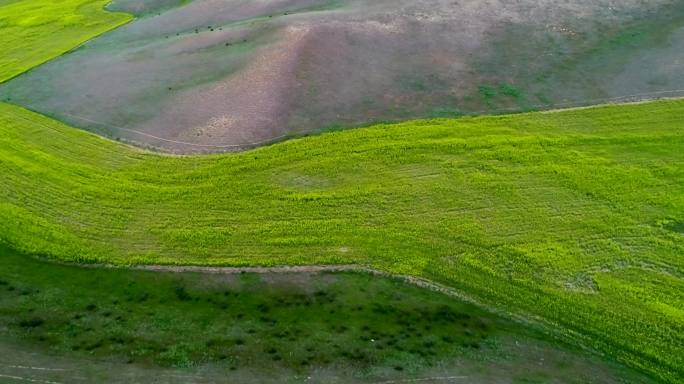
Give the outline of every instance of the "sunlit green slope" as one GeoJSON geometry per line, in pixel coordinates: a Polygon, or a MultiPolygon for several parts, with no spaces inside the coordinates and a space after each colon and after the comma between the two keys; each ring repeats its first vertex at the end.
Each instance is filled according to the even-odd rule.
{"type": "Polygon", "coordinates": [[[126,14],[105,12],[103,8],[110,0],[26,0],[22,1],[0,1],[0,83],[69,50],[82,43],[96,36],[131,20],[132,16],[126,14]]]}
{"type": "Polygon", "coordinates": [[[23,251],[39,253],[63,260],[133,263],[264,265],[340,263],[359,263],[392,272],[426,277],[451,285],[487,303],[550,320],[591,345],[672,381],[682,379],[684,332],[684,236],[684,100],[558,112],[451,120],[419,121],[373,127],[295,140],[245,153],[197,157],[171,157],[148,153],[85,133],[17,107],[0,106],[0,239],[23,251]]]}

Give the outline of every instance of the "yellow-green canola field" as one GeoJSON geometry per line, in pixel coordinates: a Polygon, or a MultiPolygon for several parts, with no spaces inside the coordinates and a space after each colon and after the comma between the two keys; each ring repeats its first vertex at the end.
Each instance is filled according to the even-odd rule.
{"type": "Polygon", "coordinates": [[[429,278],[454,287],[494,307],[546,319],[578,340],[674,382],[682,378],[684,306],[682,270],[684,193],[684,100],[558,112],[452,120],[422,121],[374,127],[299,139],[243,153],[196,157],[173,157],[149,153],[86,133],[9,104],[0,107],[0,218],[0,239],[19,250],[77,262],[235,265],[333,264],[356,263],[391,272],[429,278]]]}
{"type": "Polygon", "coordinates": [[[0,0],[0,55],[0,82],[5,81],[70,50],[96,36],[132,20],[132,16],[122,13],[103,12],[103,8],[110,0],[32,0],[28,1],[8,0],[0,0]]]}

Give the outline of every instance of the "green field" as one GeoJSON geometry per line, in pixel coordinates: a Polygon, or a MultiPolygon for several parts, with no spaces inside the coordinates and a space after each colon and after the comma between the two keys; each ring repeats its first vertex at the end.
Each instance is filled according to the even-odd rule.
{"type": "Polygon", "coordinates": [[[172,157],[148,153],[89,134],[8,104],[0,108],[0,171],[4,178],[0,191],[0,239],[20,250],[76,262],[242,265],[323,264],[358,263],[389,272],[426,277],[461,290],[481,302],[510,312],[545,319],[572,338],[674,383],[683,377],[684,311],[682,268],[684,205],[684,100],[556,112],[451,120],[417,121],[302,138],[244,153],[196,157],[172,157]]]}
{"type": "MultiPolygon", "coordinates": [[[[684,100],[671,100],[644,104],[508,116],[407,122],[299,139],[239,154],[192,157],[159,156],[97,137],[12,105],[0,103],[0,240],[19,250],[74,262],[240,265],[324,264],[357,263],[393,273],[424,277],[448,285],[487,306],[521,316],[573,342],[586,345],[672,384],[684,380],[684,134],[684,100]]],[[[18,32],[3,33],[0,44],[4,52],[0,79],[5,80],[123,22],[129,18],[100,12],[103,1],[69,9],[65,3],[43,2],[60,8],[46,13],[39,2],[4,2],[0,2],[1,26],[18,32]],[[75,8],[89,16],[64,29],[60,23],[70,20],[75,8]],[[60,21],[45,24],[37,15],[46,14],[60,21]]]]}
{"type": "Polygon", "coordinates": [[[96,36],[130,21],[132,17],[126,14],[105,12],[103,8],[110,0],[65,0],[61,1],[43,0],[20,1],[2,0],[0,4],[0,53],[0,82],[5,81],[70,50],[96,36]]]}
{"type": "MultiPolygon", "coordinates": [[[[253,382],[301,382],[296,376],[314,376],[312,382],[330,383],[369,382],[410,377],[428,377],[438,369],[468,376],[470,383],[489,383],[504,377],[515,383],[531,383],[542,379],[561,384],[597,383],[651,383],[646,378],[597,356],[560,344],[544,335],[455,299],[388,278],[356,273],[301,273],[216,275],[80,268],[39,261],[0,246],[0,323],[5,329],[0,335],[0,378],[8,371],[6,345],[10,341],[70,360],[59,369],[89,364],[78,359],[91,359],[95,365],[105,363],[122,365],[116,372],[131,366],[145,371],[152,378],[166,369],[177,368],[176,374],[191,374],[193,369],[201,368],[205,377],[216,372],[215,382],[224,382],[227,374],[233,383],[241,383],[240,378],[251,374],[253,382]]],[[[50,378],[58,382],[78,382],[72,373],[67,378],[50,378]]],[[[41,366],[37,357],[19,363],[41,366]]],[[[88,382],[110,382],[114,377],[99,380],[95,374],[88,382]]],[[[127,382],[149,382],[142,378],[127,382]]]]}

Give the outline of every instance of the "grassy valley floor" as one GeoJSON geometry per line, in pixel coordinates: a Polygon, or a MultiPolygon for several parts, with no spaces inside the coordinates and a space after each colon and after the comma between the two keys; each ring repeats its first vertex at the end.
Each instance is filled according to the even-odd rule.
{"type": "Polygon", "coordinates": [[[574,349],[546,336],[439,293],[407,285],[401,281],[358,273],[319,273],[208,275],[196,273],[164,273],[65,266],[37,260],[0,246],[0,381],[13,377],[56,382],[193,383],[229,382],[236,383],[317,382],[324,383],[373,382],[449,376],[452,382],[485,383],[652,383],[649,379],[598,356],[574,349]]]}

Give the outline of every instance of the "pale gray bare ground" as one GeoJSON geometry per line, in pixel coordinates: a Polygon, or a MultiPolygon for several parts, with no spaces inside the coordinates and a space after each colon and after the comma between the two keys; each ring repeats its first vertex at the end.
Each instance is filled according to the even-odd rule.
{"type": "Polygon", "coordinates": [[[236,149],[294,134],[332,127],[417,117],[447,117],[462,114],[581,105],[632,95],[643,97],[679,94],[684,85],[683,59],[684,3],[677,0],[375,0],[196,0],[181,6],[182,0],[117,1],[110,7],[140,14],[142,18],[87,44],[0,87],[0,98],[51,115],[74,125],[106,135],[175,152],[219,151],[236,149]]]}

